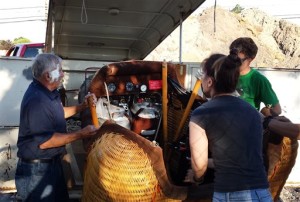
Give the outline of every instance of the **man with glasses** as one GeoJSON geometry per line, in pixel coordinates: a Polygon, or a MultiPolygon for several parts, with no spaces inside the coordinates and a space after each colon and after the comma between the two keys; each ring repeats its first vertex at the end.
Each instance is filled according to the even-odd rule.
{"type": "Polygon", "coordinates": [[[258,49],[257,45],[255,43],[251,38],[247,37],[240,37],[232,42],[229,48],[230,50],[234,49],[238,49],[238,55],[242,61],[242,64],[240,68],[240,76],[239,81],[237,86],[237,90],[240,95],[240,97],[249,103],[253,106],[258,110],[260,109],[260,104],[261,102],[265,104],[265,107],[260,111],[266,116],[276,116],[281,114],[281,107],[278,99],[276,94],[272,88],[271,84],[267,78],[256,70],[250,67],[251,62],[255,59],[258,49]]]}
{"type": "MultiPolygon", "coordinates": [[[[65,202],[69,200],[67,186],[65,180],[61,161],[62,156],[66,153],[65,145],[79,139],[90,137],[96,134],[97,130],[94,126],[89,125],[78,131],[68,133],[66,130],[66,121],[65,119],[83,110],[88,107],[87,99],[81,104],[74,106],[64,107],[61,102],[60,96],[57,89],[60,85],[64,76],[62,69],[62,59],[53,54],[39,54],[33,62],[32,67],[33,80],[24,94],[21,105],[20,124],[17,144],[18,150],[17,156],[19,158],[17,166],[15,178],[17,191],[21,201],[65,202]]],[[[86,99],[91,95],[95,98],[94,94],[89,94],[86,99]]]]}

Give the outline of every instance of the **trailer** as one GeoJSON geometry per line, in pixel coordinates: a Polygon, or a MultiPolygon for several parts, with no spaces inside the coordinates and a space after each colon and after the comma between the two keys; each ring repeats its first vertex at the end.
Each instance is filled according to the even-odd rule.
{"type": "MultiPolygon", "coordinates": [[[[109,1],[49,0],[49,7],[45,51],[54,53],[63,58],[63,70],[65,74],[63,86],[64,104],[70,106],[80,101],[80,93],[85,93],[91,88],[88,84],[102,68],[107,69],[119,63],[141,65],[142,71],[133,72],[128,68],[126,73],[113,75],[107,79],[107,86],[110,95],[115,97],[118,103],[134,95],[145,95],[148,100],[154,99],[157,106],[161,104],[155,96],[162,93],[161,83],[162,76],[154,76],[157,72],[157,66],[153,73],[143,67],[150,63],[163,66],[164,61],[142,61],[146,56],[158,45],[194,11],[202,4],[204,0],[151,0],[138,1],[134,0],[124,1],[119,0],[109,1]],[[135,75],[141,75],[142,79],[133,79],[135,75]],[[146,80],[146,83],[141,83],[141,80],[146,80]]],[[[33,59],[19,58],[0,58],[0,133],[1,143],[0,147],[1,157],[0,165],[6,180],[1,182],[7,187],[14,185],[14,164],[17,160],[16,153],[16,145],[18,130],[20,105],[22,97],[32,79],[30,68],[33,59]]],[[[294,122],[300,122],[300,110],[299,106],[300,94],[296,87],[300,85],[300,72],[296,70],[263,68],[258,70],[269,78],[278,96],[283,109],[283,114],[290,118],[294,122]],[[291,91],[290,95],[286,95],[287,90],[291,91]]],[[[82,198],[82,189],[84,182],[84,165],[87,154],[82,141],[77,141],[66,146],[68,153],[64,159],[64,166],[71,199],[78,199],[82,198]]],[[[179,63],[167,63],[167,66],[172,66],[177,75],[176,79],[187,92],[192,92],[197,81],[196,74],[201,63],[179,63]]],[[[300,167],[299,162],[294,167],[287,181],[288,184],[298,185],[300,181],[299,171],[300,167]]],[[[68,120],[69,130],[76,130],[82,126],[82,115],[68,120]]],[[[155,137],[156,132],[155,127],[144,132],[144,134],[155,137]]],[[[15,186],[5,192],[15,192],[15,186]]],[[[156,111],[151,109],[148,115],[153,112],[155,117],[156,111]]],[[[158,127],[159,119],[154,125],[158,127]]],[[[97,97],[105,97],[103,93],[97,97]]],[[[141,130],[137,130],[136,133],[142,133],[141,130]]]]}

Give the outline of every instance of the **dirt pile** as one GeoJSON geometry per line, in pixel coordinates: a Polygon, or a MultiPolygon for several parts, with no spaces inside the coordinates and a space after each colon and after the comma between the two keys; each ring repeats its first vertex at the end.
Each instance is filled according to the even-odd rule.
{"type": "MultiPolygon", "coordinates": [[[[200,62],[212,53],[218,52],[228,54],[228,48],[231,42],[236,38],[245,36],[253,38],[259,48],[258,54],[252,65],[256,67],[289,68],[300,68],[300,27],[284,20],[278,19],[263,12],[257,9],[246,9],[239,13],[231,12],[220,7],[217,7],[214,19],[214,8],[208,8],[198,15],[194,14],[184,21],[183,25],[182,48],[182,62],[200,62]]],[[[179,27],[174,32],[159,45],[145,60],[156,60],[179,61],[179,27]]]]}

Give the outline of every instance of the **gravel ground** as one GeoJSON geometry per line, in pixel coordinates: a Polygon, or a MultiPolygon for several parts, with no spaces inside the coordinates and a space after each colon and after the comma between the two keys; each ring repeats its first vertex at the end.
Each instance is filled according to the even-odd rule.
{"type": "Polygon", "coordinates": [[[299,202],[300,200],[300,186],[285,186],[282,191],[280,195],[280,200],[277,202],[299,202]]]}
{"type": "MultiPolygon", "coordinates": [[[[300,200],[300,186],[285,186],[282,191],[280,195],[280,199],[277,201],[275,202],[299,202],[300,200]]],[[[15,194],[0,194],[0,202],[14,202],[16,201],[14,195],[15,194]]],[[[79,202],[79,200],[74,200],[76,199],[70,201],[74,202],[79,202]]]]}

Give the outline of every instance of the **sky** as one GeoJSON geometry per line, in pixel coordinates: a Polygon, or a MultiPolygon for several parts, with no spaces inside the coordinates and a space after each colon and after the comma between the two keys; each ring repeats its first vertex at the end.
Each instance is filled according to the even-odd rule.
{"type": "Polygon", "coordinates": [[[0,7],[0,40],[8,40],[8,39],[12,41],[16,38],[23,37],[27,38],[31,40],[31,42],[44,42],[45,40],[46,27],[45,14],[45,1],[41,0],[11,0],[7,1],[1,2],[0,7]]]}
{"type": "MultiPolygon", "coordinates": [[[[222,6],[223,8],[231,10],[233,8],[238,4],[243,8],[247,9],[248,8],[257,8],[261,10],[270,15],[287,20],[300,26],[300,1],[298,0],[217,0],[217,5],[222,6]]],[[[200,7],[196,12],[200,12],[204,9],[212,6],[215,4],[215,0],[206,0],[200,7]]]]}
{"type": "MultiPolygon", "coordinates": [[[[45,1],[41,0],[10,0],[1,3],[0,8],[0,40],[9,40],[13,41],[15,38],[22,37],[28,38],[32,42],[44,42],[45,40],[46,29],[45,10],[45,1]]],[[[217,0],[217,5],[229,10],[233,8],[238,4],[243,8],[257,8],[269,14],[279,18],[290,18],[288,20],[296,24],[300,24],[300,0],[217,0]]],[[[200,7],[196,12],[200,12],[204,9],[212,6],[215,4],[215,0],[206,0],[200,7]]]]}

